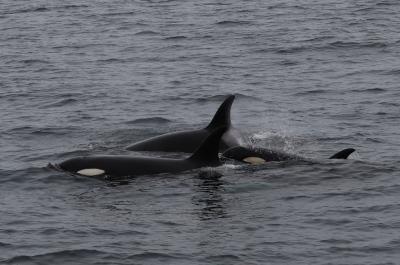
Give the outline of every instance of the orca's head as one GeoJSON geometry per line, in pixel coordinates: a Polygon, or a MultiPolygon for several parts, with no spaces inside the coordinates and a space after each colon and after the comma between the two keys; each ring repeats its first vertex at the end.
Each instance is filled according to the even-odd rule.
{"type": "Polygon", "coordinates": [[[266,161],[262,156],[257,150],[251,148],[247,148],[242,146],[238,146],[230,148],[223,153],[222,156],[228,158],[247,163],[252,164],[256,164],[256,165],[265,163],[266,161]]]}

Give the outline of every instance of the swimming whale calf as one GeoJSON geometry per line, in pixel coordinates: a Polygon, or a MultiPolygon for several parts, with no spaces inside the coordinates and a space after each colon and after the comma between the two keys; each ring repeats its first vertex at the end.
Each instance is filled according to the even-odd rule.
{"type": "Polygon", "coordinates": [[[223,151],[231,147],[242,145],[243,141],[238,131],[232,127],[230,113],[232,104],[235,98],[235,95],[229,95],[220,106],[208,126],[201,129],[176,132],[169,133],[147,139],[133,144],[127,147],[128,150],[135,151],[152,151],[175,152],[183,152],[190,153],[194,152],[201,142],[210,135],[212,131],[219,127],[223,126],[228,127],[220,142],[220,151],[223,151]]]}
{"type": "Polygon", "coordinates": [[[215,130],[210,134],[190,157],[186,159],[173,159],[161,158],[143,157],[121,156],[89,156],[73,158],[56,165],[54,167],[71,173],[77,175],[92,177],[102,179],[106,179],[110,177],[120,177],[146,175],[162,173],[174,173],[204,167],[213,167],[222,165],[218,155],[220,139],[226,130],[226,127],[222,127],[215,130]]]}
{"type": "MultiPolygon", "coordinates": [[[[306,160],[305,158],[295,155],[279,151],[263,148],[238,146],[228,149],[221,155],[225,158],[233,159],[239,161],[251,164],[261,164],[272,161],[277,161],[300,160],[306,160]]],[[[328,159],[347,159],[349,155],[356,150],[352,148],[347,148],[333,155],[328,159]]]]}

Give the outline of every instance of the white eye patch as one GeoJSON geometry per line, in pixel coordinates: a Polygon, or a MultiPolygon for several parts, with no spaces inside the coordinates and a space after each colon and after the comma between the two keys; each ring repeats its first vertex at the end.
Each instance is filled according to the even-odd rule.
{"type": "Polygon", "coordinates": [[[243,159],[244,162],[249,163],[255,165],[264,164],[266,161],[264,159],[257,157],[247,157],[243,159]]]}
{"type": "Polygon", "coordinates": [[[89,168],[91,169],[84,169],[77,171],[78,174],[86,176],[96,176],[104,174],[105,172],[104,170],[93,168],[89,168]]]}

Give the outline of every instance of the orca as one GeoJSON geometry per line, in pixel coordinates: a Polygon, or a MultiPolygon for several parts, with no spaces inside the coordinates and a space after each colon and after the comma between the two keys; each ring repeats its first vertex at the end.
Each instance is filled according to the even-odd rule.
{"type": "Polygon", "coordinates": [[[354,151],[355,153],[355,149],[352,148],[348,148],[338,152],[330,157],[328,158],[331,159],[347,159],[354,151]]]}
{"type": "Polygon", "coordinates": [[[220,139],[226,130],[226,126],[214,130],[203,142],[191,156],[185,159],[172,159],[164,158],[142,157],[136,157],[121,155],[88,156],[72,158],[52,167],[77,175],[91,177],[106,180],[112,177],[132,177],[142,175],[146,175],[164,173],[174,173],[204,167],[213,167],[222,165],[218,155],[220,139]]]}
{"type": "MultiPolygon", "coordinates": [[[[297,160],[302,161],[306,160],[305,158],[295,155],[279,151],[263,148],[249,147],[237,146],[229,149],[225,151],[222,155],[222,157],[239,161],[251,164],[261,164],[272,161],[280,161],[297,160]]],[[[333,155],[328,159],[347,159],[349,155],[356,150],[352,148],[347,148],[333,155]]]]}
{"type": "Polygon", "coordinates": [[[201,129],[176,132],[169,133],[147,139],[133,144],[127,147],[128,150],[133,151],[151,151],[174,152],[183,152],[190,153],[194,152],[201,142],[210,135],[212,131],[219,127],[225,126],[227,129],[220,143],[220,151],[223,151],[229,148],[243,144],[243,140],[240,135],[240,134],[236,129],[232,127],[230,113],[232,104],[235,98],[235,95],[229,95],[220,106],[208,126],[201,129]]]}

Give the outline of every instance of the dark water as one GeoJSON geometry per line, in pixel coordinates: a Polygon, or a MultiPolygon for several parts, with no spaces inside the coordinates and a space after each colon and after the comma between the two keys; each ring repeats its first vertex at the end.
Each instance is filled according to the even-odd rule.
{"type": "Polygon", "coordinates": [[[324,1],[112,1],[5,1],[0,4],[0,264],[134,264],[398,264],[400,257],[400,210],[399,141],[400,105],[400,3],[394,0],[324,1]],[[226,165],[215,170],[223,176],[200,176],[198,171],[172,175],[138,177],[126,185],[113,185],[90,179],[73,177],[45,168],[47,162],[57,162],[81,154],[125,154],[124,147],[140,139],[175,130],[200,128],[206,124],[224,97],[230,93],[238,95],[233,107],[233,122],[259,146],[272,147],[315,159],[315,162],[272,163],[261,167],[249,167],[226,165]],[[322,159],[346,147],[357,148],[358,154],[350,161],[330,161],[322,159]]]}

